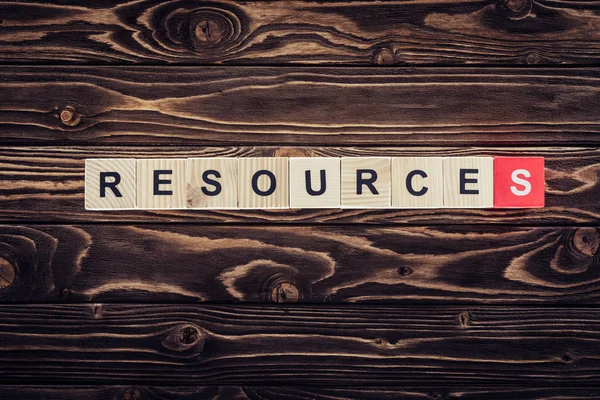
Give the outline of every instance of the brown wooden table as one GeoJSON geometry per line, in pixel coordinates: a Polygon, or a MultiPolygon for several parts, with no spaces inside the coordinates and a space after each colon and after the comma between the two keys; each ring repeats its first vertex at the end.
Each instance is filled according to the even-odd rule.
{"type": "Polygon", "coordinates": [[[443,0],[387,1],[213,1],[26,0],[0,2],[0,372],[0,399],[296,399],[600,399],[600,232],[600,5],[595,2],[540,0],[457,1],[443,0]],[[546,207],[539,209],[487,210],[170,210],[86,211],[84,207],[84,161],[88,158],[114,158],[298,156],[382,156],[518,155],[546,158],[546,207]]]}

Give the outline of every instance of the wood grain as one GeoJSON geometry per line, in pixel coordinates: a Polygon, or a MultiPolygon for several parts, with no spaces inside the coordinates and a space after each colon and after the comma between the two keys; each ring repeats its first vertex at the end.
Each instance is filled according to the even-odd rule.
{"type": "Polygon", "coordinates": [[[385,385],[461,385],[506,384],[566,386],[587,385],[597,387],[600,382],[600,313],[597,309],[567,307],[539,309],[508,307],[414,307],[304,306],[300,307],[165,305],[145,305],[92,304],[88,305],[0,305],[0,369],[4,384],[164,384],[186,385],[227,384],[284,385],[288,384],[385,385]]]}
{"type": "Polygon", "coordinates": [[[321,157],[294,157],[290,159],[289,167],[290,171],[290,208],[340,208],[341,203],[340,200],[341,185],[340,180],[341,162],[341,158],[321,157]]]}
{"type": "Polygon", "coordinates": [[[246,302],[297,303],[494,304],[527,304],[539,306],[554,304],[598,304],[600,295],[600,234],[598,228],[470,227],[387,227],[275,226],[115,225],[92,225],[78,226],[0,226],[0,260],[4,260],[0,275],[6,277],[4,287],[0,286],[0,303],[25,302],[75,303],[80,302],[208,302],[229,303],[246,302]]]}
{"type": "Polygon", "coordinates": [[[490,208],[494,206],[494,161],[492,157],[449,157],[442,160],[443,165],[444,185],[443,184],[444,198],[443,203],[445,208],[490,208]],[[475,183],[470,182],[464,185],[465,189],[471,192],[475,191],[479,194],[472,194],[464,195],[460,193],[461,187],[461,169],[470,170],[470,173],[464,175],[467,181],[475,180],[475,183]],[[477,171],[475,174],[471,171],[477,171]]]}
{"type": "Polygon", "coordinates": [[[167,387],[134,385],[130,386],[17,386],[5,385],[0,387],[0,396],[5,400],[104,400],[108,399],[121,400],[257,400],[420,400],[504,400],[508,399],[531,400],[568,400],[597,399],[600,395],[600,389],[576,387],[518,387],[488,386],[476,387],[468,386],[452,387],[444,386],[422,387],[381,387],[377,386],[349,387],[309,387],[242,386],[167,387]]]}
{"type": "Polygon", "coordinates": [[[85,208],[91,210],[114,209],[135,209],[137,204],[136,199],[137,188],[136,165],[137,161],[133,159],[85,159],[85,208]],[[102,182],[115,183],[118,185],[114,190],[109,186],[101,190],[102,182]],[[102,178],[102,172],[113,172],[119,175],[102,178]]]}
{"type": "Polygon", "coordinates": [[[366,209],[391,208],[391,157],[345,157],[341,159],[341,207],[348,209],[366,209]],[[359,178],[367,180],[375,178],[375,183],[371,184],[372,188],[364,184],[358,184],[359,178]],[[365,171],[364,174],[358,172],[361,170],[365,171]]]}
{"type": "Polygon", "coordinates": [[[160,159],[137,159],[136,176],[137,176],[136,185],[137,189],[136,202],[137,208],[146,209],[182,209],[186,208],[187,198],[186,188],[187,184],[186,179],[186,159],[164,158],[160,159]],[[155,195],[155,182],[161,182],[165,182],[158,185],[157,190],[161,193],[170,193],[167,195],[155,195]],[[155,178],[154,171],[165,171],[155,178]]]}
{"type": "Polygon", "coordinates": [[[289,158],[285,157],[259,157],[255,158],[242,158],[238,159],[239,176],[238,187],[238,207],[241,209],[289,209],[289,158]],[[261,172],[261,171],[271,172],[271,177],[261,172]],[[252,187],[256,176],[256,188],[252,187]]]}
{"type": "Polygon", "coordinates": [[[392,223],[404,225],[488,224],[545,225],[600,225],[600,152],[599,148],[560,147],[486,148],[436,148],[302,147],[208,147],[197,148],[157,147],[126,147],[0,147],[0,222],[28,221],[45,222],[107,222],[169,222],[244,223],[328,223],[332,224],[365,223],[392,223]],[[352,156],[487,156],[540,156],[546,159],[546,206],[540,209],[469,210],[339,210],[335,209],[313,210],[162,210],[85,211],[84,206],[84,159],[89,158],[144,158],[239,157],[352,156]]]}
{"type": "Polygon", "coordinates": [[[445,183],[442,157],[394,157],[391,164],[392,182],[392,208],[443,208],[444,196],[444,185],[445,183]],[[420,195],[416,196],[408,191],[409,183],[414,191],[418,191],[420,195]],[[422,172],[417,175],[412,175],[409,179],[409,175],[414,170],[422,172]]]}
{"type": "Polygon", "coordinates": [[[544,143],[554,145],[599,145],[600,141],[597,105],[600,100],[600,69],[525,69],[335,68],[289,68],[93,67],[7,67],[0,70],[0,139],[5,144],[107,144],[120,145],[197,144],[238,145],[243,144],[270,145],[346,145],[350,144],[373,145],[528,145],[544,143]]]}
{"type": "Polygon", "coordinates": [[[1,27],[0,60],[5,63],[124,63],[247,64],[348,64],[373,65],[409,64],[465,65],[482,64],[597,64],[600,57],[600,30],[596,3],[545,0],[489,1],[467,0],[463,1],[435,0],[370,2],[360,1],[341,2],[335,1],[237,2],[228,0],[197,2],[182,0],[109,1],[85,3],[75,0],[55,0],[48,2],[6,2],[0,5],[1,27]]]}
{"type": "Polygon", "coordinates": [[[238,187],[239,179],[238,162],[237,158],[195,158],[187,159],[186,164],[186,202],[187,208],[231,209],[238,209],[238,187]],[[220,186],[218,188],[213,182],[217,177],[220,186]],[[209,184],[205,181],[204,173],[208,173],[206,177],[210,179],[209,184]],[[216,193],[219,188],[221,193],[216,193]],[[215,175],[216,171],[220,175],[215,175]]]}

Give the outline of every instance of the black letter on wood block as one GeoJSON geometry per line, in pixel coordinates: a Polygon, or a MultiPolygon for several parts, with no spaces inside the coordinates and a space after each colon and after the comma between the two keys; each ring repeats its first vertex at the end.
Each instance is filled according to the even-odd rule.
{"type": "Polygon", "coordinates": [[[423,178],[427,178],[428,176],[424,171],[420,170],[413,170],[407,175],[406,182],[406,186],[409,193],[414,196],[422,196],[426,194],[428,190],[428,187],[424,186],[423,186],[421,190],[417,191],[416,192],[412,186],[412,179],[415,175],[419,175],[423,178]]]}
{"type": "Polygon", "coordinates": [[[377,179],[378,176],[376,170],[366,169],[357,169],[357,180],[356,178],[357,185],[357,194],[362,196],[362,186],[367,185],[372,194],[379,195],[379,193],[373,184],[377,179]],[[371,177],[367,179],[361,176],[365,173],[370,173],[371,177]]]}
{"type": "Polygon", "coordinates": [[[476,179],[468,179],[466,178],[466,174],[476,174],[480,171],[477,169],[460,169],[460,194],[479,194],[479,190],[477,189],[466,189],[466,187],[465,187],[467,183],[473,183],[475,184],[479,181],[476,179]]]}
{"type": "Polygon", "coordinates": [[[217,178],[221,178],[221,174],[215,170],[208,170],[203,172],[202,177],[204,182],[215,187],[212,191],[203,186],[201,189],[204,194],[208,196],[216,196],[220,194],[222,190],[222,185],[217,181],[213,179],[209,178],[209,175],[213,175],[217,178]]]}
{"type": "Polygon", "coordinates": [[[270,171],[266,170],[259,170],[253,175],[252,180],[252,187],[255,193],[261,196],[268,196],[274,193],[276,186],[276,178],[274,174],[270,171]],[[258,180],[261,175],[267,175],[270,179],[271,183],[269,187],[266,191],[261,191],[258,187],[258,180]]]}
{"type": "Polygon", "coordinates": [[[120,183],[121,179],[120,174],[116,172],[100,172],[100,197],[103,198],[106,196],[106,189],[107,187],[112,190],[116,197],[122,197],[122,195],[116,186],[120,183]],[[114,178],[114,182],[106,182],[106,177],[110,177],[114,178]]]}
{"type": "Polygon", "coordinates": [[[169,179],[160,179],[160,175],[163,175],[172,174],[172,170],[155,170],[154,173],[154,195],[171,195],[174,193],[170,190],[161,190],[159,189],[159,185],[164,184],[171,184],[171,180],[169,179]]]}
{"type": "Polygon", "coordinates": [[[320,170],[320,175],[321,185],[319,190],[317,191],[312,190],[310,172],[308,169],[305,173],[306,189],[308,194],[312,196],[319,196],[323,194],[326,190],[326,171],[324,170],[320,170]]]}

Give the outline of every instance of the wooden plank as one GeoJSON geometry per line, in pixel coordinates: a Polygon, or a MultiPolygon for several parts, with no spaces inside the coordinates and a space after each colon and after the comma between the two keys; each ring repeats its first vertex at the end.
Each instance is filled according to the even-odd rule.
{"type": "Polygon", "coordinates": [[[431,227],[363,227],[274,226],[120,225],[95,225],[77,226],[0,226],[0,295],[0,303],[25,302],[192,302],[360,303],[379,302],[409,304],[431,303],[436,304],[598,304],[600,292],[600,234],[597,228],[431,227]]]}
{"type": "Polygon", "coordinates": [[[201,3],[178,0],[113,1],[85,3],[75,0],[56,0],[49,2],[4,2],[0,7],[2,21],[1,61],[12,63],[109,63],[264,64],[478,64],[596,64],[600,56],[600,33],[596,3],[555,0],[484,1],[474,0],[435,0],[368,2],[362,1],[340,2],[335,1],[237,2],[229,0],[201,3]]]}
{"type": "Polygon", "coordinates": [[[568,307],[539,309],[504,307],[395,307],[373,306],[318,307],[159,305],[90,304],[86,305],[0,305],[0,368],[4,384],[52,383],[57,384],[165,384],[186,385],[225,384],[284,385],[288,384],[383,385],[458,385],[509,384],[590,386],[597,387],[600,382],[600,310],[568,307]]]}
{"type": "Polygon", "coordinates": [[[597,105],[600,100],[600,69],[519,69],[335,68],[300,68],[86,67],[7,67],[0,71],[0,137],[3,143],[106,144],[123,145],[168,144],[229,145],[252,144],[263,145],[302,144],[335,145],[351,144],[414,145],[491,145],[539,144],[598,145],[600,141],[597,105]]]}
{"type": "Polygon", "coordinates": [[[600,178],[600,148],[532,148],[445,148],[433,147],[423,148],[273,147],[224,147],[180,148],[174,147],[10,147],[0,148],[0,222],[28,221],[45,222],[86,222],[90,221],[147,222],[268,223],[393,223],[406,225],[485,224],[513,224],[529,226],[550,225],[600,225],[600,178]],[[544,208],[534,209],[459,210],[455,209],[429,210],[400,209],[374,210],[305,209],[301,210],[158,210],[87,211],[84,207],[84,159],[89,158],[157,158],[278,156],[283,157],[310,156],[324,157],[357,156],[486,156],[542,156],[546,162],[546,203],[544,208]]]}
{"type": "Polygon", "coordinates": [[[104,400],[108,399],[123,400],[163,399],[184,400],[229,400],[233,399],[242,400],[379,400],[504,400],[508,399],[531,400],[568,400],[597,399],[600,395],[600,389],[576,387],[505,387],[501,386],[461,387],[381,387],[374,386],[352,387],[330,387],[223,386],[168,387],[135,385],[131,386],[17,386],[5,385],[0,387],[0,394],[3,400],[104,400]]]}

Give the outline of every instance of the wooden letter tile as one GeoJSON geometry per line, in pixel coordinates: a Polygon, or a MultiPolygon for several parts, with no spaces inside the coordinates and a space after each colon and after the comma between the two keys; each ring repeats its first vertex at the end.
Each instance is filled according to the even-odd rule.
{"type": "Polygon", "coordinates": [[[493,192],[494,188],[493,179],[493,159],[490,157],[454,157],[443,159],[444,187],[444,208],[489,208],[493,207],[493,192]]]}
{"type": "Polygon", "coordinates": [[[137,204],[139,209],[181,209],[186,208],[186,184],[185,171],[186,159],[139,159],[137,162],[137,204]]]}
{"type": "Polygon", "coordinates": [[[389,208],[391,205],[391,183],[390,158],[386,157],[364,157],[360,158],[342,158],[341,163],[341,204],[342,208],[389,208]]]}
{"type": "Polygon", "coordinates": [[[276,209],[289,208],[289,184],[288,163],[289,159],[286,157],[277,157],[273,158],[241,158],[238,160],[239,164],[239,184],[238,188],[239,198],[238,202],[239,208],[246,209],[276,209]]]}
{"type": "Polygon", "coordinates": [[[238,160],[235,158],[191,158],[186,161],[187,195],[187,208],[236,209],[238,206],[238,160]]]}
{"type": "Polygon", "coordinates": [[[292,208],[340,208],[340,158],[290,158],[290,204],[292,208]]]}
{"type": "Polygon", "coordinates": [[[132,209],[136,208],[136,160],[132,159],[87,159],[85,162],[85,208],[91,210],[105,210],[132,209]]]}
{"type": "Polygon", "coordinates": [[[499,208],[538,208],[544,206],[545,179],[544,176],[544,159],[540,157],[519,158],[517,157],[496,157],[494,160],[494,207],[499,208]]]}
{"type": "Polygon", "coordinates": [[[392,162],[392,207],[397,208],[411,208],[415,209],[432,208],[443,208],[443,170],[441,157],[393,157],[392,162]]]}

